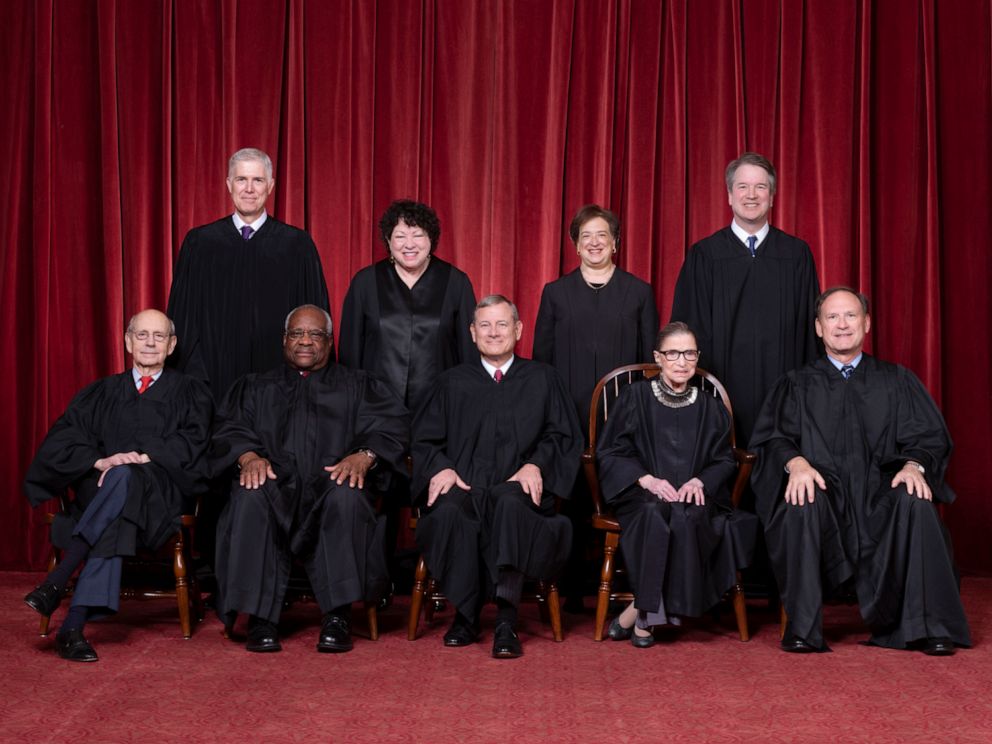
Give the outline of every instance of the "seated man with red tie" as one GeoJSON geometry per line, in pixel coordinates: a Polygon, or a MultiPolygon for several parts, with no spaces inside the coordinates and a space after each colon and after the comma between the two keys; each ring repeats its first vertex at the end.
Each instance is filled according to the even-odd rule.
{"type": "Polygon", "coordinates": [[[129,322],[123,341],[134,362],[131,370],[99,380],[79,392],[47,434],[27,472],[24,491],[35,507],[71,487],[76,492],[67,513],[58,515],[52,527],[52,543],[65,551],[62,562],[25,599],[26,604],[47,617],[58,608],[70,578],[85,560],[85,565],[76,582],[72,604],[56,637],[56,650],[61,658],[73,661],[97,661],[97,655],[82,633],[86,621],[118,611],[122,556],[134,555],[137,545],[157,549],[179,529],[181,514],[202,488],[206,474],[205,456],[212,413],[212,399],[205,385],[163,365],[176,346],[175,328],[167,315],[152,309],[137,313],[129,322]]]}
{"type": "Polygon", "coordinates": [[[411,492],[423,508],[416,535],[429,569],[457,611],[454,623],[444,637],[444,646],[468,646],[478,639],[480,605],[494,593],[498,609],[492,654],[496,658],[516,658],[523,652],[516,630],[517,610],[524,578],[551,579],[562,569],[570,551],[571,523],[555,511],[555,497],[570,494],[583,442],[574,404],[553,367],[513,355],[523,328],[516,307],[502,295],[489,295],[478,303],[470,330],[482,359],[455,366],[441,375],[415,418],[412,452],[414,471],[411,492]]]}

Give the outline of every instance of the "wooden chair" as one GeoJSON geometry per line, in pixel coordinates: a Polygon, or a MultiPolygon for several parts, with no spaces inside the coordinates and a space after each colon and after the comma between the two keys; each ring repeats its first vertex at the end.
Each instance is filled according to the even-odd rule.
{"type": "MultiPolygon", "coordinates": [[[[185,639],[191,638],[194,617],[197,622],[204,618],[203,602],[196,577],[192,570],[192,532],[196,520],[195,513],[181,515],[180,528],[159,551],[141,551],[134,558],[126,558],[122,578],[121,599],[176,597],[181,631],[185,639]],[[145,574],[154,568],[161,568],[164,560],[160,557],[168,551],[175,588],[162,588],[156,585],[125,583],[125,579],[139,573],[145,574]]],[[[59,563],[60,551],[53,546],[49,557],[47,570],[51,572],[59,563]]],[[[39,630],[41,636],[48,636],[51,617],[43,616],[40,621],[39,630]]],[[[59,499],[61,512],[68,513],[67,497],[63,495],[59,499]]],[[[54,521],[56,514],[48,513],[45,520],[50,526],[54,521]]],[[[69,584],[67,595],[71,595],[74,581],[69,584]]]]}
{"type": "MultiPolygon", "coordinates": [[[[284,602],[286,606],[296,602],[308,603],[316,602],[310,582],[299,562],[294,561],[284,602]]],[[[379,640],[378,617],[378,602],[364,602],[364,607],[369,634],[369,638],[374,641],[379,640]]],[[[230,637],[231,633],[230,627],[225,627],[225,637],[230,637]]]]}
{"type": "MultiPolygon", "coordinates": [[[[602,641],[610,601],[631,601],[634,596],[629,592],[613,592],[613,583],[617,550],[622,529],[617,519],[606,507],[600,490],[596,457],[597,436],[599,428],[608,418],[611,406],[617,399],[622,389],[634,382],[655,377],[660,373],[660,368],[651,362],[620,367],[605,375],[594,389],[589,418],[589,444],[582,456],[582,465],[588,482],[594,508],[592,527],[604,533],[603,559],[597,601],[594,634],[594,640],[602,641]]],[[[723,385],[711,373],[697,367],[696,376],[691,383],[700,388],[702,393],[720,397],[731,418],[730,441],[738,467],[732,491],[732,503],[736,509],[747,483],[756,457],[753,453],[737,448],[734,434],[732,406],[723,385]]],[[[737,627],[741,641],[749,641],[749,633],[740,572],[731,591],[737,627]]]]}
{"type": "MultiPolygon", "coordinates": [[[[424,613],[428,622],[433,621],[434,607],[445,601],[445,597],[438,589],[436,582],[430,575],[422,552],[416,566],[409,613],[407,638],[411,641],[416,640],[421,610],[424,605],[423,601],[426,595],[428,600],[424,613]]],[[[554,642],[562,642],[564,637],[561,616],[561,606],[556,582],[536,581],[536,591],[530,596],[537,601],[542,621],[551,625],[554,642]]],[[[410,529],[415,530],[417,525],[418,512],[409,521],[410,529]]]]}

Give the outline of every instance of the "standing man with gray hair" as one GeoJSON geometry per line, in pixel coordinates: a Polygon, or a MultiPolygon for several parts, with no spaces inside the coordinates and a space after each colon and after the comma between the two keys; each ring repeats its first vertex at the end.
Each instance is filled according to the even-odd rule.
{"type": "Polygon", "coordinates": [[[690,247],[676,285],[671,321],[684,321],[694,330],[702,355],[701,364],[724,382],[733,403],[738,445],[747,446],[764,396],[780,375],[814,360],[819,348],[813,331],[814,303],[820,289],[810,247],[803,241],[770,225],[769,216],[776,189],[776,171],[766,157],[747,151],[728,165],[725,175],[728,199],[733,215],[732,223],[690,247]]]}
{"type": "Polygon", "coordinates": [[[266,371],[279,364],[282,357],[282,320],[292,308],[309,303],[328,309],[328,295],[319,255],[310,236],[304,231],[276,220],[266,212],[266,203],[275,186],[271,159],[259,149],[247,148],[235,152],[229,160],[226,184],[234,206],[234,214],[188,231],[183,243],[175,270],[168,305],[168,315],[175,320],[179,341],[173,363],[181,370],[208,383],[216,400],[220,400],[233,382],[245,373],[266,371]]]}

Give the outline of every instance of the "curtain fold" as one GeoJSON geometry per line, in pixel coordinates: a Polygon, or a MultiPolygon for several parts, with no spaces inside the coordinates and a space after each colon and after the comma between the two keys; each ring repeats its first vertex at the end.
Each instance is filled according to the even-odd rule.
{"type": "Polygon", "coordinates": [[[391,199],[408,197],[430,202],[443,221],[439,255],[469,273],[478,295],[500,291],[518,302],[526,328],[520,352],[527,355],[542,286],[578,265],[566,228],[578,206],[596,201],[619,212],[624,227],[617,262],[653,285],[663,318],[669,313],[674,283],[688,246],[730,222],[723,167],[744,148],[768,154],[779,171],[773,223],[811,243],[823,286],[845,282],[873,297],[872,353],[911,367],[941,403],[957,445],[949,480],[961,498],[948,512],[960,563],[967,570],[992,571],[984,536],[992,529],[983,468],[992,431],[990,199],[992,187],[992,0],[848,0],[832,3],[761,0],[286,0],[8,0],[0,5],[0,82],[6,99],[0,134],[8,174],[0,182],[0,322],[9,351],[0,361],[0,441],[11,486],[0,497],[7,515],[0,568],[41,567],[47,544],[40,513],[32,513],[19,490],[24,471],[43,434],[81,386],[123,368],[122,328],[128,316],[146,306],[164,307],[180,242],[190,228],[230,213],[225,183],[227,158],[237,147],[258,146],[274,157],[276,185],[270,205],[274,216],[311,231],[321,255],[336,317],[353,273],[385,255],[375,223],[391,199]]]}

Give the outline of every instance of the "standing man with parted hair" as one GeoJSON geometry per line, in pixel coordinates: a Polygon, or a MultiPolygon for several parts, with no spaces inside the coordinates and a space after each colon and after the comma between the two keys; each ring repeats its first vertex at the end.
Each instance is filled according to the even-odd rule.
{"type": "Polygon", "coordinates": [[[291,309],[306,303],[328,309],[328,295],[319,256],[311,237],[304,231],[276,220],[264,208],[275,184],[271,159],[259,149],[247,148],[235,152],[229,160],[226,184],[234,205],[234,214],[190,230],[183,242],[175,271],[168,304],[168,315],[175,320],[179,340],[173,363],[181,370],[208,383],[215,399],[219,401],[235,379],[249,372],[262,372],[278,365],[282,357],[282,320],[291,309]]]}
{"type": "Polygon", "coordinates": [[[671,320],[686,322],[695,332],[702,355],[700,365],[716,375],[725,385],[733,403],[738,446],[746,446],[765,395],[779,376],[812,361],[820,350],[813,330],[814,304],[820,290],[812,253],[805,242],[770,225],[769,216],[776,189],[776,171],[766,157],[747,151],[728,165],[724,176],[733,217],[731,224],[690,247],[676,285],[671,320]]]}
{"type": "MultiPolygon", "coordinates": [[[[234,213],[212,223],[191,229],[185,237],[175,269],[168,305],[168,315],[175,320],[179,341],[170,363],[180,370],[207,383],[215,401],[219,402],[235,380],[247,373],[268,371],[282,361],[282,320],[292,308],[309,303],[328,310],[328,294],[318,252],[308,232],[278,221],[266,212],[265,205],[275,185],[271,160],[265,152],[250,147],[235,152],[229,159],[226,184],[234,206],[234,213]]],[[[224,497],[205,499],[198,516],[198,549],[202,556],[212,556],[215,526],[224,497]]]]}

